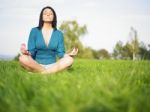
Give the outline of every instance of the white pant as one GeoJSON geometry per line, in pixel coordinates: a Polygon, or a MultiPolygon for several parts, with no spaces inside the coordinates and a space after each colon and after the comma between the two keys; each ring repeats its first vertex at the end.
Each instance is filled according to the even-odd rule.
{"type": "Polygon", "coordinates": [[[55,64],[53,63],[54,64],[43,65],[45,64],[39,64],[46,69],[47,69],[53,66],[55,64]]]}

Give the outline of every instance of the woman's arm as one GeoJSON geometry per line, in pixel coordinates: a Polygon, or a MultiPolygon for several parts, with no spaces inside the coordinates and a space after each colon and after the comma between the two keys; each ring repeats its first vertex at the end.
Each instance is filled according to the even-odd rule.
{"type": "Polygon", "coordinates": [[[34,60],[35,54],[36,56],[36,52],[35,39],[36,29],[32,28],[29,35],[28,42],[28,50],[27,50],[31,55],[34,60]]]}
{"type": "Polygon", "coordinates": [[[63,33],[60,33],[60,37],[58,41],[57,54],[58,57],[60,58],[64,57],[65,53],[64,39],[63,33]]]}

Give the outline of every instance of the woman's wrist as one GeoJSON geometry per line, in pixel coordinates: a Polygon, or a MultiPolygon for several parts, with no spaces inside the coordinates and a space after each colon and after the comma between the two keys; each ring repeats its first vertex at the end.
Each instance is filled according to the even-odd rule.
{"type": "Polygon", "coordinates": [[[68,53],[63,56],[65,57],[69,57],[67,56],[73,57],[70,53],[68,53]]]}

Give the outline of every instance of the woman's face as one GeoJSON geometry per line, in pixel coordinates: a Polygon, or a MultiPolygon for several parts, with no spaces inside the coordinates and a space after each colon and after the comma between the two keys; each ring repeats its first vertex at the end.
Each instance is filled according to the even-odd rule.
{"type": "Polygon", "coordinates": [[[54,15],[51,9],[46,8],[45,10],[44,8],[43,15],[43,21],[45,22],[49,22],[53,21],[54,15]]]}

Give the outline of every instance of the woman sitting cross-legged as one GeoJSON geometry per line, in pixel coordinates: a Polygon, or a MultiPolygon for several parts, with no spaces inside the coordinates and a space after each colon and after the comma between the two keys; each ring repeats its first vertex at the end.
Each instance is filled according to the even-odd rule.
{"type": "Polygon", "coordinates": [[[53,73],[66,69],[72,65],[74,60],[73,58],[77,55],[78,51],[78,49],[77,48],[73,48],[73,50],[69,53],[66,54],[65,52],[64,41],[63,33],[59,30],[58,30],[56,26],[57,22],[57,18],[54,9],[48,6],[43,8],[40,14],[39,24],[38,27],[35,27],[31,29],[28,41],[28,48],[27,50],[25,44],[22,44],[21,49],[21,54],[19,58],[19,61],[24,68],[30,71],[34,72],[38,72],[44,74],[53,73]],[[60,59],[57,61],[56,62],[56,57],[57,55],[60,59]]]}

